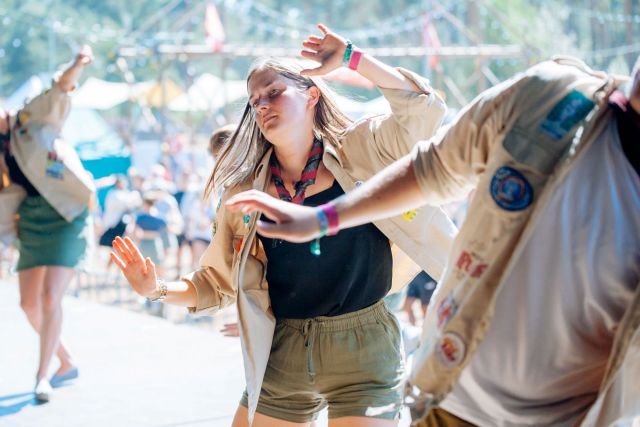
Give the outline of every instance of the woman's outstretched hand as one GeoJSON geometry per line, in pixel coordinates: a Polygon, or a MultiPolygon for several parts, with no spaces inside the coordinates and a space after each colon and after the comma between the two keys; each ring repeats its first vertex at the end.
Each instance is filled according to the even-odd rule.
{"type": "Polygon", "coordinates": [[[257,228],[258,232],[265,237],[281,239],[296,243],[307,242],[320,234],[320,228],[315,209],[311,207],[303,206],[283,201],[257,190],[250,190],[238,194],[230,198],[225,205],[228,210],[248,214],[259,210],[276,223],[258,221],[257,228]]]}
{"type": "Polygon", "coordinates": [[[343,58],[347,43],[346,39],[331,31],[324,24],[318,24],[318,27],[323,34],[322,38],[311,34],[303,43],[303,47],[306,49],[301,51],[301,56],[320,63],[318,67],[304,70],[300,73],[307,76],[324,75],[338,68],[342,65],[343,58]]]}
{"type": "Polygon", "coordinates": [[[124,240],[120,237],[116,237],[113,242],[113,250],[111,253],[111,257],[114,262],[121,270],[127,280],[138,294],[144,297],[150,297],[156,292],[157,284],[157,277],[154,263],[148,257],[145,259],[138,248],[128,236],[124,240]]]}

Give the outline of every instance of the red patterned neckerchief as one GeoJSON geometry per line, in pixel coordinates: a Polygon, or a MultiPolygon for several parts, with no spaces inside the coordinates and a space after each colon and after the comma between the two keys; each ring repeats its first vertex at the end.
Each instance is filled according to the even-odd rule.
{"type": "Polygon", "coordinates": [[[305,198],[305,192],[307,187],[315,183],[318,169],[323,153],[323,145],[321,139],[315,138],[309,154],[307,162],[303,170],[299,181],[294,183],[294,187],[295,193],[293,197],[289,193],[284,184],[280,165],[277,159],[274,151],[271,156],[270,161],[270,168],[272,176],[272,180],[275,184],[278,195],[280,199],[298,204],[302,204],[305,198]]]}

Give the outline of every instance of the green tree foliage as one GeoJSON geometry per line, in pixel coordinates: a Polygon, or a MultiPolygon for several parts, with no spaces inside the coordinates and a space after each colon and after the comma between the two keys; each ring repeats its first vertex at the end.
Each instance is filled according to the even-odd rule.
{"type": "MultiPolygon", "coordinates": [[[[441,58],[438,69],[430,70],[424,57],[402,57],[384,58],[391,64],[404,66],[430,75],[436,86],[445,90],[452,105],[463,104],[484,88],[521,70],[531,63],[558,54],[572,54],[583,58],[596,68],[627,72],[640,50],[640,0],[372,0],[365,2],[353,0],[307,0],[303,2],[290,0],[215,0],[216,5],[225,28],[227,46],[299,47],[302,39],[315,30],[314,23],[323,22],[347,36],[363,48],[410,46],[422,46],[423,13],[427,13],[434,24],[443,46],[473,46],[478,45],[521,46],[522,54],[496,58],[441,58]]],[[[243,78],[252,58],[214,55],[193,57],[158,55],[158,45],[178,46],[204,44],[204,13],[206,0],[111,0],[99,2],[87,0],[0,0],[0,96],[7,96],[32,74],[51,71],[70,58],[82,43],[92,44],[97,60],[87,74],[115,81],[122,81],[121,72],[115,65],[119,50],[124,46],[147,48],[146,53],[126,60],[137,81],[155,79],[162,73],[185,87],[200,73],[208,72],[228,78],[243,78]]],[[[372,97],[376,93],[359,90],[361,96],[372,97]]]]}

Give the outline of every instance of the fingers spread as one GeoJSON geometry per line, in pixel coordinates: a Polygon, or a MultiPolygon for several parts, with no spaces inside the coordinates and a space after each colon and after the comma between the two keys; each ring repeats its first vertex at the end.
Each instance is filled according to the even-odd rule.
{"type": "Polygon", "coordinates": [[[125,263],[129,263],[133,262],[130,252],[124,243],[124,242],[120,237],[116,237],[113,242],[113,247],[117,254],[125,263]]]}
{"type": "Polygon", "coordinates": [[[311,60],[313,60],[317,62],[320,62],[318,58],[318,54],[317,52],[313,52],[306,50],[301,50],[300,54],[301,56],[311,60]]]}
{"type": "Polygon", "coordinates": [[[306,40],[302,43],[305,48],[314,50],[315,51],[319,51],[317,50],[321,47],[320,46],[318,43],[312,42],[308,40],[306,40]]]}
{"type": "Polygon", "coordinates": [[[138,248],[131,239],[127,236],[126,238],[125,236],[124,242],[126,245],[131,254],[132,258],[135,262],[143,262],[144,258],[142,254],[138,248]]]}
{"type": "Polygon", "coordinates": [[[122,270],[126,269],[126,265],[114,252],[110,252],[110,256],[114,263],[122,270]]]}

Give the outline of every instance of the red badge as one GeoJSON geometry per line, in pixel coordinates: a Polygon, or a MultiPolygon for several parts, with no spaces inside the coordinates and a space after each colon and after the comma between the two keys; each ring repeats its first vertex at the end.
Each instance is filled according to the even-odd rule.
{"type": "Polygon", "coordinates": [[[466,349],[465,345],[461,338],[456,334],[452,332],[447,332],[442,337],[438,343],[436,349],[436,354],[438,359],[443,366],[447,368],[453,368],[459,366],[462,362],[464,358],[466,349]]]}

